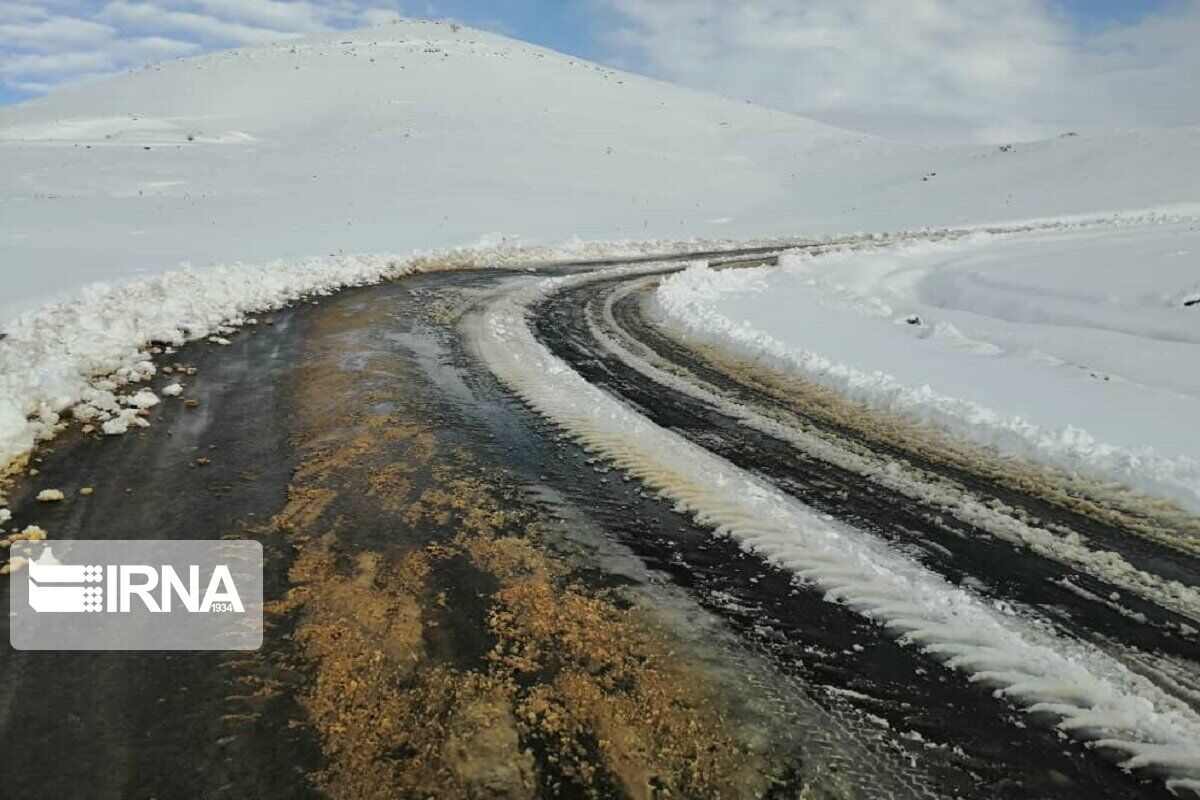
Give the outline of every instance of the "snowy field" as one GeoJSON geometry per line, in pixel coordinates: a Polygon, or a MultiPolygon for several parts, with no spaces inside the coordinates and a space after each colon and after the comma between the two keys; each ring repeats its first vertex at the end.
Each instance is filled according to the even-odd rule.
{"type": "Polygon", "coordinates": [[[0,322],[91,280],[108,280],[196,265],[448,247],[487,241],[557,244],[576,237],[593,241],[716,238],[878,231],[1127,210],[1196,201],[1200,175],[1200,133],[1190,130],[1063,136],[1042,142],[928,147],[895,143],[612,70],[492,34],[435,23],[409,23],[174,61],[0,110],[0,262],[6,272],[0,322]]]}
{"type": "MultiPolygon", "coordinates": [[[[67,409],[86,399],[100,424],[122,416],[134,423],[124,382],[145,374],[143,344],[219,334],[223,324],[299,295],[399,274],[419,262],[413,255],[472,245],[479,261],[515,245],[543,247],[539,254],[582,252],[581,242],[709,241],[987,224],[1016,220],[1178,207],[1199,199],[1200,132],[1192,129],[1079,136],[997,145],[923,146],[893,143],[787,114],[641,78],[488,33],[437,23],[405,23],[170,62],[0,110],[0,408],[0,463],[27,451],[37,437],[51,435],[67,409]],[[97,388],[94,378],[125,371],[97,388]]],[[[1195,454],[1195,433],[1169,438],[1166,413],[1140,427],[1100,426],[1101,403],[1057,404],[1075,382],[1090,392],[1150,397],[1179,417],[1191,410],[1187,376],[1145,378],[1153,357],[1169,363],[1186,343],[1156,333],[1154,356],[1092,354],[1087,344],[1054,337],[1049,357],[1086,367],[1074,381],[1063,376],[1041,406],[998,408],[983,386],[1009,387],[1010,365],[1033,361],[1013,319],[1030,292],[1008,294],[1006,315],[964,297],[979,288],[938,279],[911,291],[893,281],[872,288],[872,268],[863,266],[844,294],[828,290],[823,301],[853,308],[870,297],[931,319],[919,330],[892,330],[890,320],[873,319],[904,352],[953,353],[948,359],[857,361],[855,352],[826,354],[864,369],[899,369],[896,380],[979,402],[1005,419],[1026,414],[1054,438],[1069,423],[1127,450],[1147,446],[1172,463],[1195,454]],[[1008,355],[988,357],[951,343],[950,323],[964,336],[981,338],[1008,355]],[[950,384],[941,375],[965,359],[974,375],[996,365],[992,378],[950,384]],[[1103,388],[1089,384],[1088,368],[1111,373],[1103,388]]],[[[1131,334],[1118,319],[1146,320],[1162,292],[1163,313],[1195,285],[1142,269],[1124,272],[1133,283],[1109,310],[1105,338],[1148,336],[1141,321],[1131,334]]],[[[1085,312],[1090,295],[1080,294],[1054,313],[1085,312]]],[[[1071,370],[1047,364],[1021,367],[1046,377],[1071,370]]],[[[830,319],[857,320],[864,314],[830,312],[830,319]]],[[[778,331],[784,342],[809,330],[778,331]]],[[[820,337],[804,345],[825,355],[820,337]]]]}
{"type": "Polygon", "coordinates": [[[1099,225],[1076,230],[999,236],[977,235],[965,240],[784,257],[780,267],[716,272],[699,266],[668,280],[656,295],[656,310],[672,325],[691,335],[758,357],[836,389],[873,408],[898,411],[1012,453],[1042,458],[1068,468],[1079,468],[1168,496],[1196,512],[1200,508],[1200,397],[1200,263],[1200,223],[1176,222],[1129,226],[1099,225]]]}

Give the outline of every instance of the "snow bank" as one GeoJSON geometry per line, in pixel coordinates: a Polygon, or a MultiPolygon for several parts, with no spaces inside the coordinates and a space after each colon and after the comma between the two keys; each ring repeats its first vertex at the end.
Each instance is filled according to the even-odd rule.
{"type": "Polygon", "coordinates": [[[683,334],[759,358],[837,391],[872,408],[901,413],[1015,455],[1032,457],[1167,497],[1195,513],[1200,508],[1200,377],[1186,365],[1200,363],[1200,316],[1184,299],[1198,288],[1194,262],[1200,251],[1200,225],[1176,220],[1154,225],[1105,226],[1011,236],[980,235],[955,241],[914,243],[883,249],[843,249],[817,256],[787,255],[778,269],[712,271],[700,265],[665,281],[655,296],[656,315],[683,334]]]}
{"type": "MultiPolygon", "coordinates": [[[[622,298],[659,281],[657,275],[640,281],[630,281],[608,295],[599,319],[593,308],[588,318],[589,330],[598,345],[621,361],[657,383],[703,402],[744,426],[793,445],[801,453],[840,467],[927,506],[939,508],[999,539],[1070,566],[1072,570],[1091,575],[1129,595],[1138,596],[1194,620],[1200,619],[1200,590],[1137,568],[1117,553],[1095,547],[1083,537],[1066,535],[999,511],[960,486],[944,482],[930,482],[899,467],[891,459],[843,448],[796,426],[789,425],[711,391],[668,370],[669,366],[653,351],[628,335],[614,315],[613,307],[622,298]]],[[[1083,591],[1064,581],[1075,592],[1083,591]]]]}
{"type": "Polygon", "coordinates": [[[525,321],[528,307],[550,293],[590,276],[538,281],[499,296],[474,323],[477,345],[492,371],[535,409],[590,449],[676,503],[676,509],[729,536],[805,583],[823,591],[827,600],[847,606],[886,627],[904,643],[915,646],[1029,712],[1053,715],[1064,733],[1115,754],[1124,768],[1163,778],[1179,789],[1200,779],[1200,717],[1186,705],[1091,645],[1052,634],[1051,627],[1019,614],[1006,603],[982,599],[963,587],[955,586],[867,532],[829,520],[771,486],[674,433],[661,428],[585,380],[538,342],[525,321]]]}

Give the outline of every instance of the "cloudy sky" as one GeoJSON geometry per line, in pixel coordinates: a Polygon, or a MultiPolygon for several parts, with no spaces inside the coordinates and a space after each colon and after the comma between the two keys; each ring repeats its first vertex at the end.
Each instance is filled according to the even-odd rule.
{"type": "Polygon", "coordinates": [[[1200,0],[704,0],[133,0],[0,0],[0,105],[151,62],[214,50],[384,22],[398,15],[450,18],[623,68],[804,114],[827,122],[897,138],[968,138],[991,141],[1048,135],[1071,129],[1200,124],[1200,0]]]}

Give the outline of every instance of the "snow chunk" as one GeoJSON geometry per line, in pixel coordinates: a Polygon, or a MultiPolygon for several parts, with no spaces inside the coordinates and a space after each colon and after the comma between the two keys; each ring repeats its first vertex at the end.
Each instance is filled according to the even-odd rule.
{"type": "Polygon", "coordinates": [[[0,567],[0,575],[10,574],[18,571],[24,567],[28,560],[24,557],[20,556],[12,557],[9,562],[0,567]]]}
{"type": "Polygon", "coordinates": [[[48,533],[43,529],[36,525],[28,525],[21,532],[10,535],[3,541],[4,547],[8,547],[12,544],[18,541],[42,541],[48,538],[48,533]]]}
{"type": "Polygon", "coordinates": [[[173,383],[163,387],[160,391],[160,395],[167,397],[176,397],[182,394],[183,390],[183,386],[178,383],[173,383]]]}
{"type": "Polygon", "coordinates": [[[138,415],[136,409],[124,409],[115,416],[102,424],[101,429],[106,435],[120,435],[126,433],[130,427],[148,427],[149,423],[138,415]]]}
{"type": "Polygon", "coordinates": [[[102,424],[101,429],[106,435],[121,435],[127,432],[129,427],[125,421],[118,419],[113,419],[107,421],[102,424]]]}
{"type": "Polygon", "coordinates": [[[125,403],[138,409],[146,409],[154,407],[160,403],[160,399],[156,396],[152,390],[145,388],[134,395],[123,398],[125,403]]]}

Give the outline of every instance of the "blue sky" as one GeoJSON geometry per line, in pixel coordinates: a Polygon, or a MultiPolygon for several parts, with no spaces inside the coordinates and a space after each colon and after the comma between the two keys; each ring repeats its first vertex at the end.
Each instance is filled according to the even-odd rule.
{"type": "Polygon", "coordinates": [[[458,21],[615,66],[887,135],[942,130],[979,136],[1008,135],[1059,124],[1051,109],[1062,104],[1079,110],[1080,125],[1195,124],[1180,108],[1199,63],[1200,0],[925,0],[919,6],[891,0],[0,0],[0,105],[34,97],[62,85],[83,82],[159,60],[385,21],[396,14],[458,21]],[[1148,109],[1169,109],[1150,119],[1148,109]]]}
{"type": "Polygon", "coordinates": [[[1148,13],[1165,11],[1179,4],[1162,0],[1058,0],[1054,4],[1070,15],[1075,23],[1085,29],[1092,29],[1099,25],[1136,22],[1148,13]]]}
{"type": "Polygon", "coordinates": [[[588,0],[506,0],[485,2],[480,0],[445,0],[411,7],[412,11],[434,18],[450,17],[472,26],[488,29],[585,58],[596,60],[604,57],[603,32],[615,24],[611,10],[588,0]]]}

